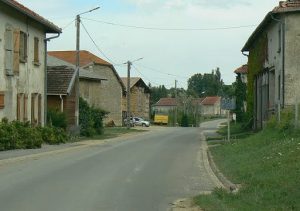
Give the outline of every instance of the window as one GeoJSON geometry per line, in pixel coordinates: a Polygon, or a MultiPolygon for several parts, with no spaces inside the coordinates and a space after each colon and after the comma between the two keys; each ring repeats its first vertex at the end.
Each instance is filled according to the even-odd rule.
{"type": "Polygon", "coordinates": [[[27,104],[28,102],[28,95],[23,93],[19,93],[17,96],[17,120],[23,122],[29,121],[28,120],[27,104]]]}
{"type": "Polygon", "coordinates": [[[20,31],[20,37],[19,41],[20,40],[19,51],[20,59],[19,57],[20,62],[25,63],[27,62],[27,34],[24,32],[20,31]]]}
{"type": "Polygon", "coordinates": [[[35,37],[34,38],[34,63],[35,65],[39,65],[39,38],[35,37]]]}
{"type": "Polygon", "coordinates": [[[34,125],[41,125],[42,123],[42,95],[37,93],[32,93],[31,96],[31,123],[34,125]]]}
{"type": "Polygon", "coordinates": [[[20,55],[20,31],[18,29],[14,29],[13,34],[13,70],[14,74],[19,74],[20,55]]]}
{"type": "Polygon", "coordinates": [[[5,106],[5,100],[4,102],[5,97],[4,92],[0,92],[0,109],[3,109],[5,106]]]}

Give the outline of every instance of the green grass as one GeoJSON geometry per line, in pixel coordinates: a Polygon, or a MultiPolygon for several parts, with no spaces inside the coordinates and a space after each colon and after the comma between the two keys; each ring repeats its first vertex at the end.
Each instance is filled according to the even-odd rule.
{"type": "Polygon", "coordinates": [[[124,134],[132,133],[136,133],[145,132],[145,130],[140,130],[132,128],[128,130],[126,127],[113,127],[109,128],[104,128],[104,133],[100,135],[98,135],[91,137],[83,137],[79,140],[101,140],[113,138],[120,136],[124,134]]]}
{"type": "Polygon", "coordinates": [[[223,174],[234,183],[243,185],[238,194],[229,193],[225,190],[219,189],[214,190],[211,195],[203,195],[195,197],[195,203],[205,210],[241,210],[245,211],[260,210],[300,210],[300,135],[292,132],[284,133],[274,129],[267,129],[261,132],[244,139],[237,140],[231,143],[224,144],[210,149],[215,162],[223,174]]]}

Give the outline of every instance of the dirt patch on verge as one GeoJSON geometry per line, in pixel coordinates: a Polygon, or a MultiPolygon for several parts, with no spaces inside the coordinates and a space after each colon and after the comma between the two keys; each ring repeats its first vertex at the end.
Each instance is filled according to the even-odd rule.
{"type": "Polygon", "coordinates": [[[169,211],[204,211],[201,208],[194,204],[193,200],[191,199],[180,199],[171,204],[171,209],[170,207],[169,211]]]}

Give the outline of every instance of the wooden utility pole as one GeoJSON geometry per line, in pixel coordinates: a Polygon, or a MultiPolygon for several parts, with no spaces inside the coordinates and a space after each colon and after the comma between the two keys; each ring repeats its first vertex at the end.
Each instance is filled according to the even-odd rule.
{"type": "Polygon", "coordinates": [[[79,124],[79,95],[80,97],[79,91],[80,93],[79,86],[79,77],[80,59],[80,15],[77,15],[76,18],[76,53],[76,72],[77,72],[75,84],[77,84],[76,93],[76,99],[75,114],[75,118],[76,126],[80,125],[79,124]]]}
{"type": "Polygon", "coordinates": [[[177,121],[178,109],[177,105],[178,107],[177,93],[177,80],[175,80],[175,101],[176,105],[175,110],[175,114],[174,121],[176,127],[177,125],[177,121]]]}
{"type": "Polygon", "coordinates": [[[130,72],[132,63],[129,60],[127,63],[128,68],[127,73],[127,129],[130,129],[131,125],[130,124],[130,109],[131,111],[130,106],[130,72]]]}

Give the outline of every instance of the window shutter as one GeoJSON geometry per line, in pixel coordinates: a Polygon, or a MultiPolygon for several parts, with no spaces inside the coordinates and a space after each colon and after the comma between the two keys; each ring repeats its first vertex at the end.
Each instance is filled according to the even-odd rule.
{"type": "Polygon", "coordinates": [[[0,109],[3,109],[5,107],[5,103],[4,98],[5,97],[4,92],[0,92],[0,109]]]}
{"type": "Polygon", "coordinates": [[[38,96],[38,122],[40,126],[42,123],[42,96],[40,93],[38,96]]]}
{"type": "Polygon", "coordinates": [[[10,26],[7,26],[6,29],[4,38],[5,40],[5,67],[6,75],[13,75],[13,32],[10,26]]]}
{"type": "Polygon", "coordinates": [[[35,117],[35,94],[31,94],[31,122],[34,126],[36,122],[35,117]]]}
{"type": "Polygon", "coordinates": [[[17,94],[17,120],[20,120],[21,114],[21,94],[17,94]]]}
{"type": "Polygon", "coordinates": [[[13,53],[13,72],[16,74],[20,73],[19,72],[19,64],[20,56],[19,58],[20,42],[20,30],[16,29],[15,28],[13,35],[14,48],[13,53]]]}
{"type": "Polygon", "coordinates": [[[25,94],[24,97],[24,107],[23,105],[24,111],[24,117],[23,115],[25,123],[27,120],[28,122],[28,114],[27,110],[28,98],[28,94],[25,94]]]}

